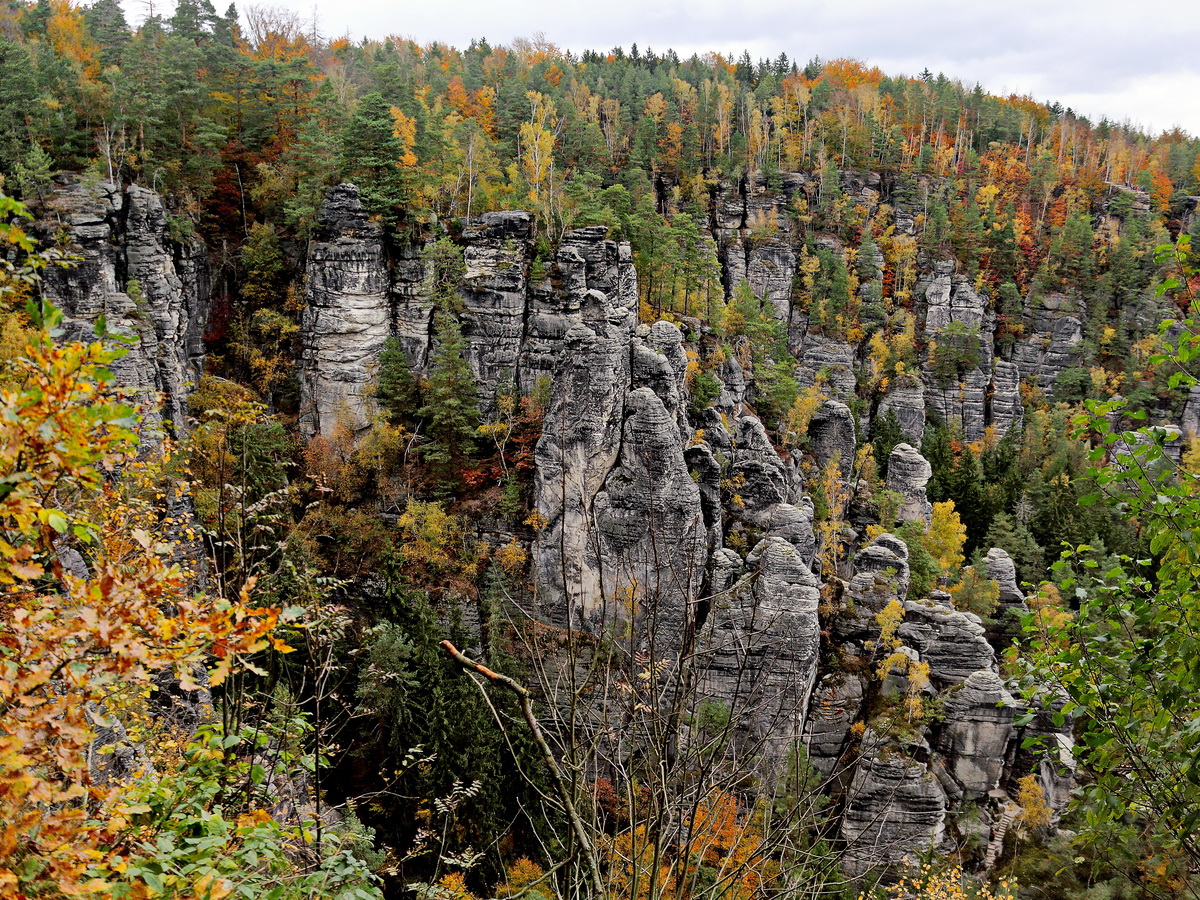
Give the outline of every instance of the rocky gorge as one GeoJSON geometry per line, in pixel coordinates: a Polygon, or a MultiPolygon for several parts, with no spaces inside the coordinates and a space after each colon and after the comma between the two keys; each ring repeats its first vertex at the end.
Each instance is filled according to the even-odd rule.
{"type": "MultiPolygon", "coordinates": [[[[789,211],[813,179],[797,172],[773,188],[756,175],[716,188],[705,239],[730,295],[744,282],[767,313],[784,326],[794,380],[818,395],[800,440],[779,442],[758,413],[763,394],[758,367],[721,341],[710,323],[683,314],[647,321],[631,249],[597,225],[566,231],[542,259],[534,217],[523,211],[494,212],[464,220],[457,240],[465,268],[455,310],[481,411],[495,412],[502,389],[526,395],[547,386],[549,399],[534,456],[530,527],[494,521],[479,524],[491,545],[520,544],[529,555],[529,613],[544,627],[618,645],[623,674],[692,710],[723,709],[759,785],[775,782],[790,748],[799,747],[840,810],[834,835],[851,876],[951,847],[981,864],[1024,775],[1033,772],[1055,815],[1063,810],[1072,781],[1070,731],[1039,710],[1022,726],[1023,703],[1005,683],[1000,660],[1007,639],[935,583],[923,596],[911,594],[910,546],[862,513],[860,452],[876,423],[891,417],[899,431],[882,485],[896,500],[890,527],[932,525],[931,464],[919,451],[929,420],[957,424],[963,442],[1002,438],[1024,423],[1023,384],[1048,394],[1075,361],[1083,330],[1079,313],[1053,295],[1025,311],[1019,338],[1000,347],[995,297],[973,285],[949,258],[933,261],[914,283],[912,322],[924,348],[920,366],[883,383],[872,375],[867,342],[814,324],[812,311],[793,302],[805,244],[789,211]],[[935,367],[935,346],[948,333],[973,335],[974,351],[951,377],[935,367]],[[697,401],[697,377],[703,363],[718,382],[707,401],[697,401]],[[913,713],[917,700],[937,715],[913,713]]],[[[171,240],[161,198],[146,189],[67,181],[57,185],[41,216],[65,229],[82,262],[46,278],[45,294],[65,309],[68,334],[86,334],[100,314],[133,341],[114,372],[150,409],[147,424],[180,436],[187,431],[184,399],[202,371],[209,296],[206,250],[198,240],[171,240]]],[[[374,390],[385,345],[397,341],[414,378],[427,377],[438,338],[422,247],[394,241],[364,209],[354,184],[331,189],[305,253],[298,428],[303,438],[366,434],[379,412],[374,390]]],[[[986,548],[986,577],[999,586],[998,619],[1026,609],[1013,561],[1003,548],[986,548]]],[[[596,699],[580,716],[597,734],[626,724],[636,692],[596,699]]],[[[885,190],[874,173],[843,173],[841,189],[875,214],[885,190]]],[[[635,728],[612,737],[611,758],[633,755],[644,736],[635,728]]],[[[894,228],[913,231],[911,210],[895,207],[894,228]]],[[[701,740],[696,721],[680,731],[682,743],[701,740]]],[[[546,669],[571,672],[582,663],[559,658],[546,669]]],[[[817,235],[816,242],[842,252],[837,236],[817,235]]]]}

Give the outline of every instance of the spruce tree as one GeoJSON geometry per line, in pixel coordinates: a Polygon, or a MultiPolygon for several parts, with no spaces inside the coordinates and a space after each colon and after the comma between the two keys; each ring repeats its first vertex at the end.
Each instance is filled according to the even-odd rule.
{"type": "Polygon", "coordinates": [[[363,97],[342,135],[342,165],[344,177],[355,182],[360,189],[363,202],[368,211],[379,216],[388,224],[395,224],[399,217],[399,209],[410,197],[398,164],[405,152],[403,144],[394,132],[394,123],[389,104],[380,93],[374,92],[363,97]]]}
{"type": "Polygon", "coordinates": [[[426,432],[431,440],[423,449],[423,456],[431,465],[444,487],[456,486],[460,478],[463,458],[473,451],[480,417],[476,401],[476,387],[474,374],[466,357],[467,344],[455,314],[461,307],[458,288],[465,269],[460,248],[446,237],[430,246],[424,255],[431,277],[431,298],[435,306],[434,324],[435,342],[431,357],[428,387],[425,393],[425,404],[417,413],[428,422],[426,432]]]}

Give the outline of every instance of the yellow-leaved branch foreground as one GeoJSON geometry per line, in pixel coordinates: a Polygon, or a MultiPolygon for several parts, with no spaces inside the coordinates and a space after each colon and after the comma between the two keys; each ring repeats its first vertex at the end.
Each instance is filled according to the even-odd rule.
{"type": "MultiPolygon", "coordinates": [[[[84,895],[205,897],[290,895],[277,889],[297,872],[290,843],[304,844],[304,829],[285,829],[262,808],[270,803],[264,792],[244,791],[234,806],[230,785],[253,768],[255,743],[210,727],[178,735],[173,768],[155,767],[155,752],[136,746],[132,771],[106,769],[98,734],[115,728],[134,746],[126,727],[154,690],[154,676],[177,678],[183,691],[196,691],[198,679],[215,687],[254,653],[288,648],[272,633],[282,616],[278,609],[255,606],[249,595],[252,581],[233,599],[200,593],[161,517],[129,500],[128,473],[147,463],[135,459],[137,415],[123,401],[106,367],[119,353],[103,343],[58,343],[60,313],[34,300],[22,314],[15,305],[27,291],[0,272],[0,293],[6,316],[25,316],[34,336],[23,356],[0,373],[0,896],[84,895]]],[[[2,225],[5,244],[13,244],[14,225],[2,225]]]]}

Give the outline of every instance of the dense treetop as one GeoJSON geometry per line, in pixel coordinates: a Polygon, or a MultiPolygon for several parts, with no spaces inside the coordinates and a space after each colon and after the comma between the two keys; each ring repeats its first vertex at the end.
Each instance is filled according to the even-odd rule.
{"type": "Polygon", "coordinates": [[[997,97],[944,75],[892,76],[854,60],[751,60],[632,49],[574,54],[539,40],[494,47],[482,39],[461,50],[437,43],[424,46],[396,37],[355,43],[321,38],[292,13],[260,7],[217,13],[208,0],[182,0],[169,18],[153,15],[131,30],[116,0],[99,0],[89,7],[55,0],[8,2],[0,12],[0,172],[27,190],[51,168],[90,169],[108,180],[133,180],[178,194],[216,230],[260,216],[303,231],[311,225],[322,187],[342,177],[360,181],[380,208],[402,206],[409,222],[505,207],[529,208],[556,228],[576,223],[599,191],[619,184],[636,197],[653,189],[658,204],[700,202],[716,179],[750,172],[813,171],[824,165],[877,170],[890,179],[924,174],[959,180],[950,218],[980,189],[989,190],[994,211],[1014,218],[1018,238],[1064,222],[1100,194],[1110,182],[1148,190],[1157,210],[1170,215],[1185,194],[1198,192],[1200,141],[1176,130],[1156,137],[1105,120],[1096,124],[1061,107],[1020,96],[997,97]]]}

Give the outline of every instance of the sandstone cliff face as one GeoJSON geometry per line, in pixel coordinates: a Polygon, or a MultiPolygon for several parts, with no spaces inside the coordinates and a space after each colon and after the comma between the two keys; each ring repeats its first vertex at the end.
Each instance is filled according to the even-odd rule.
{"type": "Polygon", "coordinates": [[[927,500],[926,487],[932,474],[932,469],[928,461],[912,446],[901,442],[892,450],[888,463],[887,489],[896,492],[902,499],[897,515],[900,522],[919,521],[928,526],[932,518],[932,504],[927,500]]]}
{"type": "Polygon", "coordinates": [[[388,264],[380,225],[368,219],[355,185],[341,185],[331,190],[321,213],[318,233],[309,248],[303,324],[304,352],[301,369],[302,397],[301,428],[304,435],[331,434],[339,425],[356,434],[368,427],[373,411],[369,390],[383,346],[391,331],[388,264]]]}
{"type": "Polygon", "coordinates": [[[463,335],[467,343],[467,358],[477,376],[478,399],[485,410],[490,405],[498,388],[507,384],[515,384],[517,367],[525,334],[528,288],[525,264],[533,237],[533,220],[530,214],[521,211],[490,213],[469,222],[463,233],[466,271],[463,288],[463,335]]]}
{"type": "Polygon", "coordinates": [[[702,696],[722,701],[730,709],[752,709],[756,712],[739,725],[743,753],[763,758],[761,776],[772,781],[777,775],[776,767],[793,742],[801,738],[818,670],[820,627],[818,619],[819,583],[799,550],[781,537],[769,537],[749,553],[744,570],[730,551],[720,563],[728,567],[726,577],[713,579],[720,588],[698,651],[705,662],[701,690],[702,696]],[[741,572],[745,575],[736,586],[730,578],[741,572]]]}
{"type": "MultiPolygon", "coordinates": [[[[909,553],[903,541],[888,533],[866,540],[846,534],[851,557],[827,585],[818,581],[819,523],[804,480],[834,461],[844,483],[869,419],[893,413],[906,440],[891,453],[887,486],[903,497],[899,519],[929,522],[929,464],[917,451],[929,413],[960,422],[968,441],[1020,425],[1022,377],[1049,391],[1082,339],[1079,315],[1054,295],[1027,314],[1027,331],[1008,359],[996,358],[992,301],[947,264],[938,265],[915,293],[922,338],[933,343],[953,325],[978,330],[981,362],[945,384],[926,365],[896,380],[867,415],[864,347],[816,332],[790,305],[799,244],[788,205],[816,185],[798,174],[773,187],[760,177],[718,189],[711,238],[730,288],[743,278],[789,327],[799,385],[821,385],[826,397],[807,430],[805,452],[777,450],[753,408],[752,378],[731,352],[716,372],[723,386],[713,406],[689,413],[689,357],[700,326],[637,322],[638,294],[630,247],[608,240],[602,227],[567,233],[546,258],[539,258],[533,217],[523,212],[490,213],[464,223],[460,322],[482,409],[489,409],[501,388],[529,392],[548,379],[551,400],[535,455],[534,502],[542,524],[530,546],[538,609],[550,625],[579,629],[598,643],[617,634],[630,640],[637,660],[694,661],[698,697],[748,711],[738,723],[737,750],[755,755],[764,785],[778,774],[771,766],[800,739],[813,766],[845,791],[846,869],[852,873],[915,858],[937,844],[962,803],[1008,789],[1019,773],[1034,771],[1054,809],[1062,809],[1071,786],[1070,730],[1044,709],[1022,730],[1013,725],[1016,703],[997,674],[996,652],[979,617],[954,609],[948,594],[910,598],[909,553]],[[917,693],[942,705],[942,722],[889,731],[871,717],[880,701],[893,702],[916,683],[904,670],[880,678],[879,616],[895,601],[903,612],[894,634],[904,659],[927,668],[929,684],[917,693]],[[821,670],[821,651],[841,665],[821,670]],[[1037,750],[1020,747],[1026,736],[1040,740],[1037,750]]],[[[84,260],[78,269],[49,272],[45,291],[65,308],[69,332],[83,337],[100,314],[136,340],[115,374],[148,402],[150,424],[177,432],[184,427],[184,399],[201,366],[208,286],[205,250],[199,242],[172,243],[161,198],[147,190],[63,181],[50,198],[47,213],[67,227],[84,260]]],[[[366,429],[373,414],[372,385],[385,341],[398,339],[414,372],[428,373],[433,312],[421,246],[391,244],[364,212],[353,184],[331,190],[308,254],[303,333],[301,431],[306,435],[366,429]]],[[[986,574],[1001,586],[1001,611],[1024,608],[1012,560],[997,548],[986,556],[986,574]]],[[[871,209],[878,201],[878,180],[849,173],[841,188],[871,209]]],[[[1200,423],[1200,400],[1191,398],[1184,424],[1200,423]]]]}
{"type": "Polygon", "coordinates": [[[149,439],[160,429],[181,435],[185,427],[187,393],[200,374],[204,352],[202,337],[207,321],[210,292],[206,251],[202,243],[191,238],[179,244],[171,239],[162,198],[150,190],[133,185],[123,190],[109,183],[86,184],[72,176],[60,176],[47,199],[38,229],[47,232],[64,227],[80,260],[72,269],[46,269],[43,286],[46,296],[62,309],[68,338],[86,340],[94,337],[95,320],[103,314],[111,330],[133,338],[128,354],[111,366],[118,383],[132,390],[144,413],[144,432],[149,439]]]}
{"type": "Polygon", "coordinates": [[[916,745],[900,746],[869,732],[863,739],[860,759],[848,792],[839,835],[846,844],[843,867],[849,875],[858,875],[884,867],[917,864],[921,855],[940,843],[945,832],[947,801],[945,792],[927,761],[928,746],[919,741],[916,745]]]}
{"type": "Polygon", "coordinates": [[[1066,369],[1077,365],[1079,346],[1083,339],[1081,313],[1065,295],[1052,293],[1044,296],[1031,298],[1027,305],[1025,319],[1025,333],[1016,343],[1012,360],[1017,366],[1022,376],[1036,385],[1047,394],[1051,394],[1059,375],[1066,369]]]}
{"type": "MultiPolygon", "coordinates": [[[[915,858],[938,844],[961,804],[1010,787],[1021,731],[1013,726],[1015,705],[997,674],[996,652],[979,617],[955,609],[947,593],[910,597],[909,549],[895,535],[845,536],[851,555],[828,585],[816,578],[823,538],[806,484],[836,460],[836,480],[850,486],[855,453],[872,420],[893,413],[906,440],[891,453],[886,487],[902,496],[899,521],[930,522],[929,464],[917,450],[929,415],[960,422],[969,441],[1019,426],[1021,377],[1053,379],[1066,358],[1036,359],[1018,346],[1011,360],[995,358],[993,302],[947,264],[937,266],[916,291],[916,321],[924,342],[964,328],[979,339],[979,363],[945,381],[935,377],[928,357],[866,405],[866,347],[820,334],[790,307],[799,244],[788,204],[817,186],[799,175],[771,188],[762,178],[718,188],[710,234],[730,289],[743,278],[789,327],[799,385],[819,385],[824,394],[800,449],[778,450],[753,408],[753,381],[734,348],[715,369],[721,393],[706,410],[689,409],[689,354],[695,358],[700,323],[637,322],[638,290],[629,246],[609,241],[603,228],[577,228],[540,258],[532,216],[519,212],[493,213],[462,223],[464,263],[459,316],[481,408],[490,409],[500,388],[529,392],[548,380],[550,402],[535,453],[534,499],[539,527],[530,545],[537,612],[545,622],[601,642],[616,636],[633,652],[628,665],[693,666],[697,698],[740,711],[735,752],[756,758],[764,785],[777,775],[772,763],[801,739],[813,766],[846,793],[843,839],[850,873],[915,858]],[[879,703],[899,703],[909,691],[942,705],[944,721],[897,730],[876,717],[879,703]],[[880,612],[900,608],[893,638],[902,663],[880,678],[880,612]],[[822,649],[840,667],[821,670],[822,649]]],[[[363,214],[352,185],[332,191],[309,257],[303,388],[306,433],[366,425],[372,412],[369,388],[384,340],[397,336],[414,371],[428,373],[431,310],[419,247],[391,247],[363,214]]],[[[1011,559],[994,549],[985,563],[1007,610],[1023,606],[1011,559]]],[[[1029,760],[1052,797],[1064,796],[1071,777],[1058,757],[1029,760]]],[[[841,188],[874,209],[879,187],[870,178],[846,176],[841,188]]],[[[587,659],[551,663],[576,671],[587,659]]],[[[629,753],[632,737],[613,737],[629,753]]]]}

